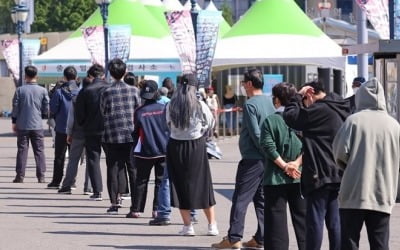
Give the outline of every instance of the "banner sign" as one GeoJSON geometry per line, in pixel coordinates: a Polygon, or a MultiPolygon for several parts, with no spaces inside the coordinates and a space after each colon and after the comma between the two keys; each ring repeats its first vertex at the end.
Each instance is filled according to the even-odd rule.
{"type": "Polygon", "coordinates": [[[263,76],[264,84],[263,89],[263,93],[267,95],[272,95],[272,90],[273,86],[279,83],[283,82],[283,75],[281,74],[264,74],[263,76]]]}
{"type": "Polygon", "coordinates": [[[127,62],[129,58],[131,41],[131,29],[130,25],[110,25],[108,29],[109,45],[109,60],[111,60],[115,58],[120,58],[122,61],[127,62]]]}
{"type": "Polygon", "coordinates": [[[389,29],[389,21],[388,4],[388,0],[356,0],[356,2],[364,12],[365,12],[368,19],[374,28],[378,33],[382,39],[389,39],[390,32],[389,29]]]}
{"type": "Polygon", "coordinates": [[[101,26],[96,26],[94,27],[89,27],[85,28],[82,30],[84,39],[85,41],[91,57],[92,64],[96,63],[102,65],[104,68],[105,64],[105,60],[104,39],[104,34],[103,27],[101,26]]]}
{"type": "MultiPolygon", "coordinates": [[[[1,49],[9,69],[13,76],[16,81],[19,81],[19,43],[17,38],[12,40],[1,40],[1,49]]],[[[23,63],[22,67],[23,69],[27,66],[32,64],[31,59],[39,54],[40,46],[40,39],[23,39],[22,42],[22,49],[23,63]]]]}
{"type": "Polygon", "coordinates": [[[38,55],[40,50],[40,39],[25,39],[21,42],[23,42],[23,68],[24,68],[29,65],[32,65],[32,58],[38,55]]]}
{"type": "MultiPolygon", "coordinates": [[[[147,62],[143,63],[139,62],[127,62],[127,71],[135,72],[135,74],[148,74],[160,72],[180,72],[181,68],[179,62],[147,62]]],[[[77,70],[78,73],[82,75],[85,74],[92,64],[88,61],[89,62],[76,62],[56,63],[58,62],[50,63],[43,63],[37,65],[39,72],[44,75],[57,75],[62,74],[63,70],[68,66],[74,66],[77,70]]]]}
{"type": "Polygon", "coordinates": [[[183,74],[196,73],[196,52],[194,32],[190,11],[186,10],[181,11],[164,12],[165,14],[170,31],[173,38],[174,39],[178,54],[180,58],[182,72],[183,74]]]}
{"type": "Polygon", "coordinates": [[[14,78],[17,82],[19,79],[19,47],[17,38],[12,40],[2,40],[1,43],[1,50],[7,64],[8,68],[12,74],[14,78]]]}
{"type": "Polygon", "coordinates": [[[218,38],[219,25],[222,19],[221,12],[217,11],[209,11],[203,10],[199,12],[197,20],[196,60],[196,64],[197,76],[199,82],[199,86],[208,86],[210,83],[210,76],[212,63],[218,38]]]}

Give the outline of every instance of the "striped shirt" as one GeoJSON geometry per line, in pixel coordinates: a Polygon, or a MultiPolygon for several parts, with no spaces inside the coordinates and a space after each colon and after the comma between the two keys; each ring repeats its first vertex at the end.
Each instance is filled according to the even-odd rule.
{"type": "Polygon", "coordinates": [[[134,110],[139,104],[138,89],[123,82],[115,82],[101,94],[100,108],[104,118],[104,131],[103,142],[115,144],[134,142],[131,135],[134,130],[134,110]]]}

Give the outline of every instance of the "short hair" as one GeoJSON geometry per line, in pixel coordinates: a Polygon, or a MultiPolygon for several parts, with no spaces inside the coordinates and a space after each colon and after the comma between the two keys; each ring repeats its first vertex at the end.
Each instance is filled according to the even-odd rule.
{"type": "Polygon", "coordinates": [[[353,79],[352,86],[356,87],[360,87],[364,82],[365,84],[365,78],[363,77],[356,77],[353,79]]]}
{"type": "Polygon", "coordinates": [[[173,83],[171,78],[170,77],[166,77],[162,82],[162,87],[166,87],[168,90],[172,88],[173,88],[173,83]]]}
{"type": "Polygon", "coordinates": [[[108,70],[110,71],[110,75],[115,79],[118,80],[122,79],[126,72],[126,65],[121,59],[117,58],[115,58],[110,61],[108,65],[108,70]]]}
{"type": "Polygon", "coordinates": [[[74,80],[75,80],[77,76],[77,72],[75,68],[76,67],[70,66],[68,66],[64,69],[63,74],[67,81],[74,80]]]}
{"type": "Polygon", "coordinates": [[[87,75],[95,78],[101,78],[104,74],[105,72],[104,67],[99,64],[93,64],[89,69],[87,72],[87,75]]]}
{"type": "Polygon", "coordinates": [[[85,88],[90,84],[91,84],[91,79],[88,77],[86,77],[82,79],[82,84],[81,82],[82,85],[83,90],[85,88]]]}
{"type": "Polygon", "coordinates": [[[282,106],[287,106],[290,102],[290,100],[297,92],[295,87],[294,84],[283,82],[281,83],[279,83],[273,86],[272,91],[272,96],[279,99],[280,102],[282,106]]]}
{"type": "Polygon", "coordinates": [[[168,92],[168,89],[166,87],[162,87],[158,89],[158,91],[161,97],[162,96],[167,96],[168,92]]]}
{"type": "Polygon", "coordinates": [[[136,78],[134,73],[132,72],[127,72],[124,77],[124,79],[123,79],[125,83],[132,86],[136,86],[137,84],[136,78]]]}
{"type": "Polygon", "coordinates": [[[326,93],[324,86],[321,81],[313,81],[311,82],[305,83],[305,84],[301,86],[301,88],[307,86],[309,86],[313,88],[314,90],[314,94],[319,94],[321,92],[326,93]]]}
{"type": "Polygon", "coordinates": [[[244,73],[244,81],[251,81],[254,88],[258,89],[262,89],[264,85],[263,79],[263,75],[261,71],[260,70],[256,68],[252,68],[244,73]]]}
{"type": "Polygon", "coordinates": [[[24,70],[25,72],[25,76],[26,76],[30,78],[35,78],[37,75],[37,68],[35,66],[29,65],[30,66],[26,66],[24,70]]]}

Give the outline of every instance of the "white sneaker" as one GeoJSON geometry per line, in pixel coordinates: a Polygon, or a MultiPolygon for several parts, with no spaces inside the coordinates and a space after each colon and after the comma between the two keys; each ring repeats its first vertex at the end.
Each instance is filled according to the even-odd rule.
{"type": "Polygon", "coordinates": [[[207,235],[212,236],[217,236],[219,233],[219,231],[217,227],[217,223],[212,223],[214,224],[208,224],[208,230],[207,235]]]}
{"type": "Polygon", "coordinates": [[[195,236],[195,232],[193,226],[193,225],[186,226],[184,225],[182,229],[179,233],[179,235],[184,236],[195,236]]]}

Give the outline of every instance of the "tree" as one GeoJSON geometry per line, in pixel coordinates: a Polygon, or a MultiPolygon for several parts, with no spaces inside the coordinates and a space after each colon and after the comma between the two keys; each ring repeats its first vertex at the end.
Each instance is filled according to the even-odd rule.
{"type": "Polygon", "coordinates": [[[224,0],[223,4],[221,5],[222,15],[223,17],[230,26],[232,26],[234,23],[233,16],[233,12],[231,6],[226,2],[228,1],[224,0]]]}
{"type": "MultiPolygon", "coordinates": [[[[31,32],[47,32],[70,31],[75,30],[93,13],[97,6],[94,0],[35,0],[35,13],[34,22],[31,27],[31,32]]],[[[14,0],[0,0],[0,33],[10,33],[15,29],[11,19],[11,10],[14,5],[14,0]]]]}
{"type": "Polygon", "coordinates": [[[93,13],[97,6],[94,0],[35,0],[35,17],[34,22],[32,25],[32,32],[47,32],[70,31],[77,29],[89,16],[93,13]]]}

